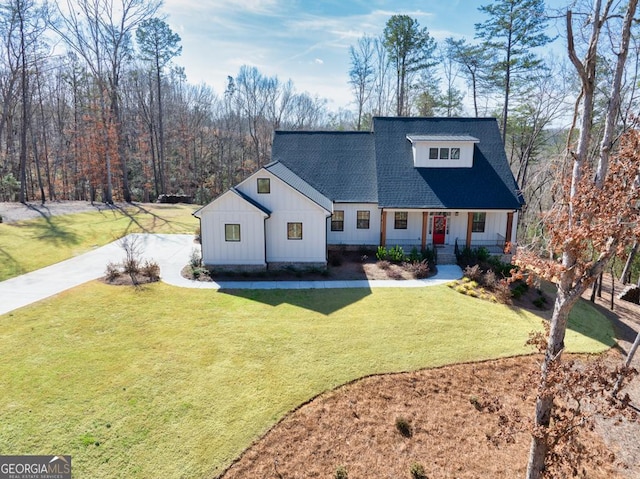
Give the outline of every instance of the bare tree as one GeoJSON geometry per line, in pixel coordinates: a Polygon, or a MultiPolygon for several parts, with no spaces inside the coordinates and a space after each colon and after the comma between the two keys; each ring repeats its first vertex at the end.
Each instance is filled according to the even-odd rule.
{"type": "Polygon", "coordinates": [[[354,95],[357,108],[357,115],[356,130],[361,130],[364,111],[365,106],[371,96],[374,79],[374,60],[375,56],[374,45],[374,39],[368,36],[364,36],[358,40],[357,47],[350,47],[351,68],[349,72],[350,82],[354,95]]]}
{"type": "MultiPolygon", "coordinates": [[[[64,7],[57,3],[59,21],[53,22],[52,26],[70,48],[83,58],[97,83],[102,120],[107,125],[112,125],[116,132],[117,149],[122,176],[122,191],[125,202],[131,201],[128,180],[128,175],[122,130],[122,120],[120,106],[120,89],[121,75],[125,60],[129,59],[131,54],[131,37],[138,24],[154,16],[160,6],[160,0],[120,0],[120,4],[115,4],[114,0],[67,0],[64,7]]],[[[109,148],[105,148],[106,179],[107,185],[103,200],[107,203],[113,203],[112,160],[109,148]]],[[[106,146],[110,140],[105,130],[103,140],[106,146]]]]}
{"type": "MultiPolygon", "coordinates": [[[[566,13],[569,56],[579,75],[582,86],[580,100],[581,112],[580,133],[576,150],[569,150],[574,165],[561,201],[546,224],[551,235],[549,242],[552,254],[560,256],[560,262],[543,260],[535,255],[519,250],[517,262],[526,268],[542,272],[544,276],[557,278],[558,289],[544,358],[541,369],[540,387],[536,402],[534,431],[527,470],[527,479],[540,479],[545,469],[545,460],[551,446],[548,435],[554,404],[554,396],[547,387],[551,381],[550,372],[561,359],[569,312],[582,294],[593,282],[628,238],[630,232],[634,234],[637,223],[636,206],[638,191],[634,183],[638,172],[631,167],[638,147],[637,135],[630,136],[616,166],[615,174],[609,172],[604,157],[600,156],[595,176],[591,177],[587,157],[592,129],[594,85],[600,35],[604,25],[609,19],[609,13],[613,0],[609,0],[602,7],[602,0],[595,0],[590,17],[591,31],[586,57],[581,61],[576,54],[571,10],[566,13]]],[[[638,0],[629,0],[626,7],[618,56],[618,67],[624,68],[631,26],[638,0]]],[[[617,118],[619,103],[611,101],[607,110],[607,117],[617,118]]],[[[616,75],[611,86],[612,93],[618,91],[622,75],[616,75]]]]}
{"type": "Polygon", "coordinates": [[[141,51],[142,58],[151,63],[156,83],[157,124],[158,136],[157,144],[158,148],[158,166],[160,189],[160,193],[166,193],[166,185],[165,178],[166,170],[165,166],[163,114],[162,87],[162,72],[166,65],[175,57],[180,55],[182,48],[179,44],[180,39],[163,20],[156,18],[151,18],[141,22],[136,32],[137,41],[141,51]]]}

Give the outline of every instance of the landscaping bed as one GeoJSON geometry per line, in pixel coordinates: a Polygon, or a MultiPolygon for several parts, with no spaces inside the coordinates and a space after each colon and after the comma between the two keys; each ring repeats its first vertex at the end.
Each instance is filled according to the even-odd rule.
{"type": "Polygon", "coordinates": [[[295,281],[360,280],[403,280],[416,279],[420,276],[425,277],[433,276],[438,271],[436,266],[430,265],[425,276],[416,271],[416,267],[410,262],[379,261],[374,253],[348,252],[342,252],[339,261],[330,261],[326,269],[294,267],[274,270],[249,272],[250,271],[210,271],[200,267],[186,266],[183,270],[183,276],[189,279],[201,281],[295,281]]]}

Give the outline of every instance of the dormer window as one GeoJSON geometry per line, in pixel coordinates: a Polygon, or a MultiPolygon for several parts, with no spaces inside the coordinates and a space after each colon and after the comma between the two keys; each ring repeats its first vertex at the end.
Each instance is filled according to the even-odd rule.
{"type": "Polygon", "coordinates": [[[407,135],[407,138],[412,144],[414,163],[414,167],[429,167],[433,168],[454,167],[473,167],[473,158],[474,144],[480,142],[477,138],[467,135],[407,135]]]}

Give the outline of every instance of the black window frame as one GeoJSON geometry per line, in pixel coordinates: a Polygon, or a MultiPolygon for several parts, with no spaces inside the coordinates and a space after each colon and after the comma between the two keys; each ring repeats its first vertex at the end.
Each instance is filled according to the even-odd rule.
{"type": "Polygon", "coordinates": [[[344,210],[335,210],[332,215],[331,218],[331,231],[344,231],[344,210]],[[337,216],[341,216],[341,219],[337,219],[337,216]]]}
{"type": "Polygon", "coordinates": [[[257,178],[257,193],[260,194],[270,194],[270,178],[257,178]],[[265,192],[263,187],[266,183],[266,190],[265,192]],[[262,183],[262,188],[261,186],[262,183]]]}
{"type": "Polygon", "coordinates": [[[370,210],[357,210],[357,221],[356,228],[359,229],[370,229],[370,218],[371,214],[370,210]],[[366,218],[360,218],[361,214],[366,214],[366,218]]]}
{"type": "Polygon", "coordinates": [[[400,212],[395,212],[394,217],[394,229],[398,230],[401,229],[408,229],[408,212],[404,211],[398,211],[400,212]]]}
{"type": "Polygon", "coordinates": [[[225,241],[228,242],[240,242],[241,240],[241,228],[240,224],[234,223],[226,224],[225,222],[225,241]],[[230,227],[237,227],[237,239],[232,239],[236,236],[232,234],[231,235],[229,234],[230,230],[230,227]]]}
{"type": "Polygon", "coordinates": [[[486,225],[486,212],[474,212],[472,218],[472,227],[471,229],[472,233],[484,233],[486,225]]]}
{"type": "Polygon", "coordinates": [[[460,157],[461,149],[458,147],[452,147],[450,153],[450,159],[452,160],[456,160],[460,159],[460,157]],[[454,151],[456,151],[457,154],[454,158],[454,151]]]}
{"type": "Polygon", "coordinates": [[[439,148],[435,147],[430,147],[429,150],[429,159],[432,160],[437,160],[439,155],[439,148]]]}
{"type": "Polygon", "coordinates": [[[287,239],[290,240],[302,240],[303,238],[303,223],[301,222],[287,222],[287,239]],[[292,236],[291,233],[291,227],[294,225],[300,225],[299,228],[299,233],[300,231],[299,237],[292,236]]]}

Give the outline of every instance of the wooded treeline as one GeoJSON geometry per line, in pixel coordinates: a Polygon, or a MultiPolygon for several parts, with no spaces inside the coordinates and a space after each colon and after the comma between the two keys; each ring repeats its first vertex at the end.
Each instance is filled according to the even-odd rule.
{"type": "Polygon", "coordinates": [[[269,159],[272,134],[275,128],[319,128],[326,124],[327,114],[324,100],[296,91],[292,82],[265,76],[255,68],[242,67],[235,77],[229,77],[227,91],[218,96],[208,85],[189,85],[182,69],[173,62],[180,52],[180,39],[161,18],[160,2],[147,0],[124,0],[118,4],[110,0],[72,0],[47,7],[33,0],[7,0],[0,6],[0,201],[90,200],[95,201],[150,201],[162,194],[187,194],[202,204],[239,181],[269,159]]]}
{"type": "MultiPolygon", "coordinates": [[[[350,49],[349,79],[354,101],[337,112],[328,112],[326,100],[296,90],[293,82],[267,76],[249,65],[229,75],[225,92],[214,92],[207,84],[191,85],[179,65],[180,39],[163,18],[159,0],[66,0],[48,5],[37,0],[3,0],[0,9],[0,201],[90,200],[95,201],[152,201],[162,194],[184,194],[203,204],[268,162],[274,129],[369,129],[374,115],[493,116],[499,118],[512,168],[526,198],[528,211],[540,212],[553,201],[549,187],[566,149],[566,135],[581,86],[566,59],[554,59],[541,55],[541,47],[564,40],[551,38],[545,33],[557,12],[546,9],[543,0],[500,0],[479,8],[484,21],[477,24],[475,40],[449,38],[439,43],[414,19],[406,15],[393,15],[378,36],[363,35],[350,49]]],[[[607,81],[614,73],[616,51],[598,51],[593,142],[595,146],[604,127],[603,112],[608,100],[607,81]]],[[[623,88],[617,135],[631,125],[631,113],[638,111],[636,74],[640,49],[633,35],[623,88]]],[[[591,3],[574,7],[574,16],[587,32],[591,3]]],[[[616,28],[613,17],[606,32],[615,45],[616,28]]]]}

